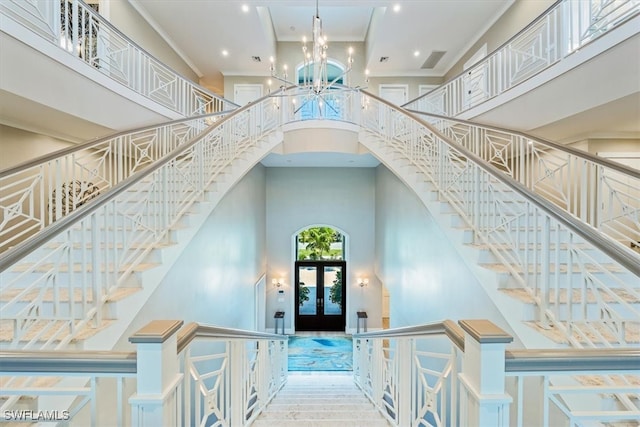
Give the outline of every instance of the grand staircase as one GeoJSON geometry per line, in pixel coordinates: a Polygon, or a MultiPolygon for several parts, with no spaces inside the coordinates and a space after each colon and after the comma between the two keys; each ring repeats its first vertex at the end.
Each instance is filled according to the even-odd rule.
{"type": "Polygon", "coordinates": [[[286,384],[252,425],[256,427],[272,426],[277,427],[299,426],[312,427],[328,427],[332,426],[349,427],[373,427],[390,425],[374,406],[371,402],[355,384],[351,372],[340,373],[318,372],[300,374],[290,373],[286,384]]]}
{"type": "Polygon", "coordinates": [[[524,200],[519,200],[515,192],[507,189],[491,190],[492,185],[499,186],[497,180],[491,179],[481,185],[474,186],[471,182],[465,182],[465,165],[454,183],[434,182],[433,171],[438,169],[437,160],[427,155],[410,158],[406,143],[386,139],[372,132],[361,132],[360,141],[408,186],[412,188],[453,244],[501,313],[527,348],[548,348],[567,345],[579,348],[640,345],[640,279],[614,262],[604,253],[559,227],[550,231],[548,245],[553,255],[547,260],[538,258],[543,241],[543,215],[539,212],[529,211],[524,200]],[[487,221],[494,236],[491,242],[487,243],[478,238],[460,210],[468,201],[465,194],[480,192],[478,199],[497,206],[487,221]],[[557,289],[542,289],[535,286],[544,274],[557,279],[557,289]],[[523,271],[519,261],[529,260],[529,272],[523,271]],[[540,298],[547,298],[546,311],[541,311],[540,298]],[[448,188],[445,192],[438,185],[448,188]],[[555,318],[552,323],[547,316],[555,318]]]}
{"type": "MultiPolygon", "coordinates": [[[[167,184],[156,182],[157,176],[152,174],[129,187],[112,201],[118,212],[114,215],[107,209],[89,214],[90,220],[78,221],[1,273],[0,306],[0,349],[66,349],[111,350],[116,343],[202,225],[228,191],[258,162],[280,142],[283,133],[275,132],[249,140],[248,135],[237,135],[241,142],[234,141],[234,156],[231,160],[222,155],[207,164],[206,176],[201,188],[193,188],[192,176],[181,166],[172,169],[171,188],[186,197],[178,203],[172,224],[163,230],[157,229],[159,212],[163,209],[157,195],[157,188],[167,184]],[[113,238],[101,238],[111,234],[113,238]]],[[[215,148],[224,149],[224,143],[215,148]]]]}

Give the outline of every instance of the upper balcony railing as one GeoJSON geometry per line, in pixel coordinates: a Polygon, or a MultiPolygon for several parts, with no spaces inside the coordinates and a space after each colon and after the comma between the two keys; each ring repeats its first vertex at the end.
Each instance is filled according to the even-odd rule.
{"type": "Polygon", "coordinates": [[[640,0],[560,0],[533,22],[494,52],[448,82],[404,105],[405,108],[452,117],[456,116],[475,107],[505,92],[547,69],[618,26],[640,14],[640,0]]]}
{"type": "Polygon", "coordinates": [[[13,21],[83,61],[92,67],[113,80],[169,109],[187,117],[232,109],[238,106],[183,77],[152,56],[113,26],[92,7],[81,0],[38,1],[8,0],[0,2],[0,14],[13,21]]]}

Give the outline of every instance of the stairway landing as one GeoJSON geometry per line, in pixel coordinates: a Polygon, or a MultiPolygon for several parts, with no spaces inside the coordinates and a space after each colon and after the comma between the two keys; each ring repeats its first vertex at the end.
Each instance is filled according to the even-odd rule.
{"type": "Polygon", "coordinates": [[[294,373],[290,371],[287,382],[263,412],[252,425],[256,427],[275,426],[281,427],[294,426],[317,427],[373,427],[382,426],[386,427],[390,425],[369,400],[355,384],[351,373],[340,374],[331,372],[294,373]]]}

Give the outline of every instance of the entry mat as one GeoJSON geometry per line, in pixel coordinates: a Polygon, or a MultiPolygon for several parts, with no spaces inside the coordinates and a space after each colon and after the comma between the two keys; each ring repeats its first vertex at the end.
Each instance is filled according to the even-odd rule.
{"type": "Polygon", "coordinates": [[[288,371],[352,371],[352,339],[349,337],[336,337],[324,336],[320,337],[306,336],[290,336],[288,343],[288,371]]]}

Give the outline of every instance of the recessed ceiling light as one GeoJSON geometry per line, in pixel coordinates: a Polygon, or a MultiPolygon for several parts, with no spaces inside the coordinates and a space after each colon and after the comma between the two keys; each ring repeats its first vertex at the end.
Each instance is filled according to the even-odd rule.
{"type": "Polygon", "coordinates": [[[243,12],[248,13],[249,11],[249,6],[247,4],[243,4],[242,7],[241,6],[243,12]]]}
{"type": "Polygon", "coordinates": [[[225,49],[226,50],[222,50],[222,52],[221,52],[224,57],[225,55],[225,57],[229,55],[229,52],[225,49]]]}
{"type": "Polygon", "coordinates": [[[417,57],[420,55],[420,51],[419,50],[415,50],[413,54],[416,58],[417,57]]]}
{"type": "Polygon", "coordinates": [[[400,4],[395,4],[393,7],[393,11],[397,13],[401,10],[401,8],[400,4]]]}

